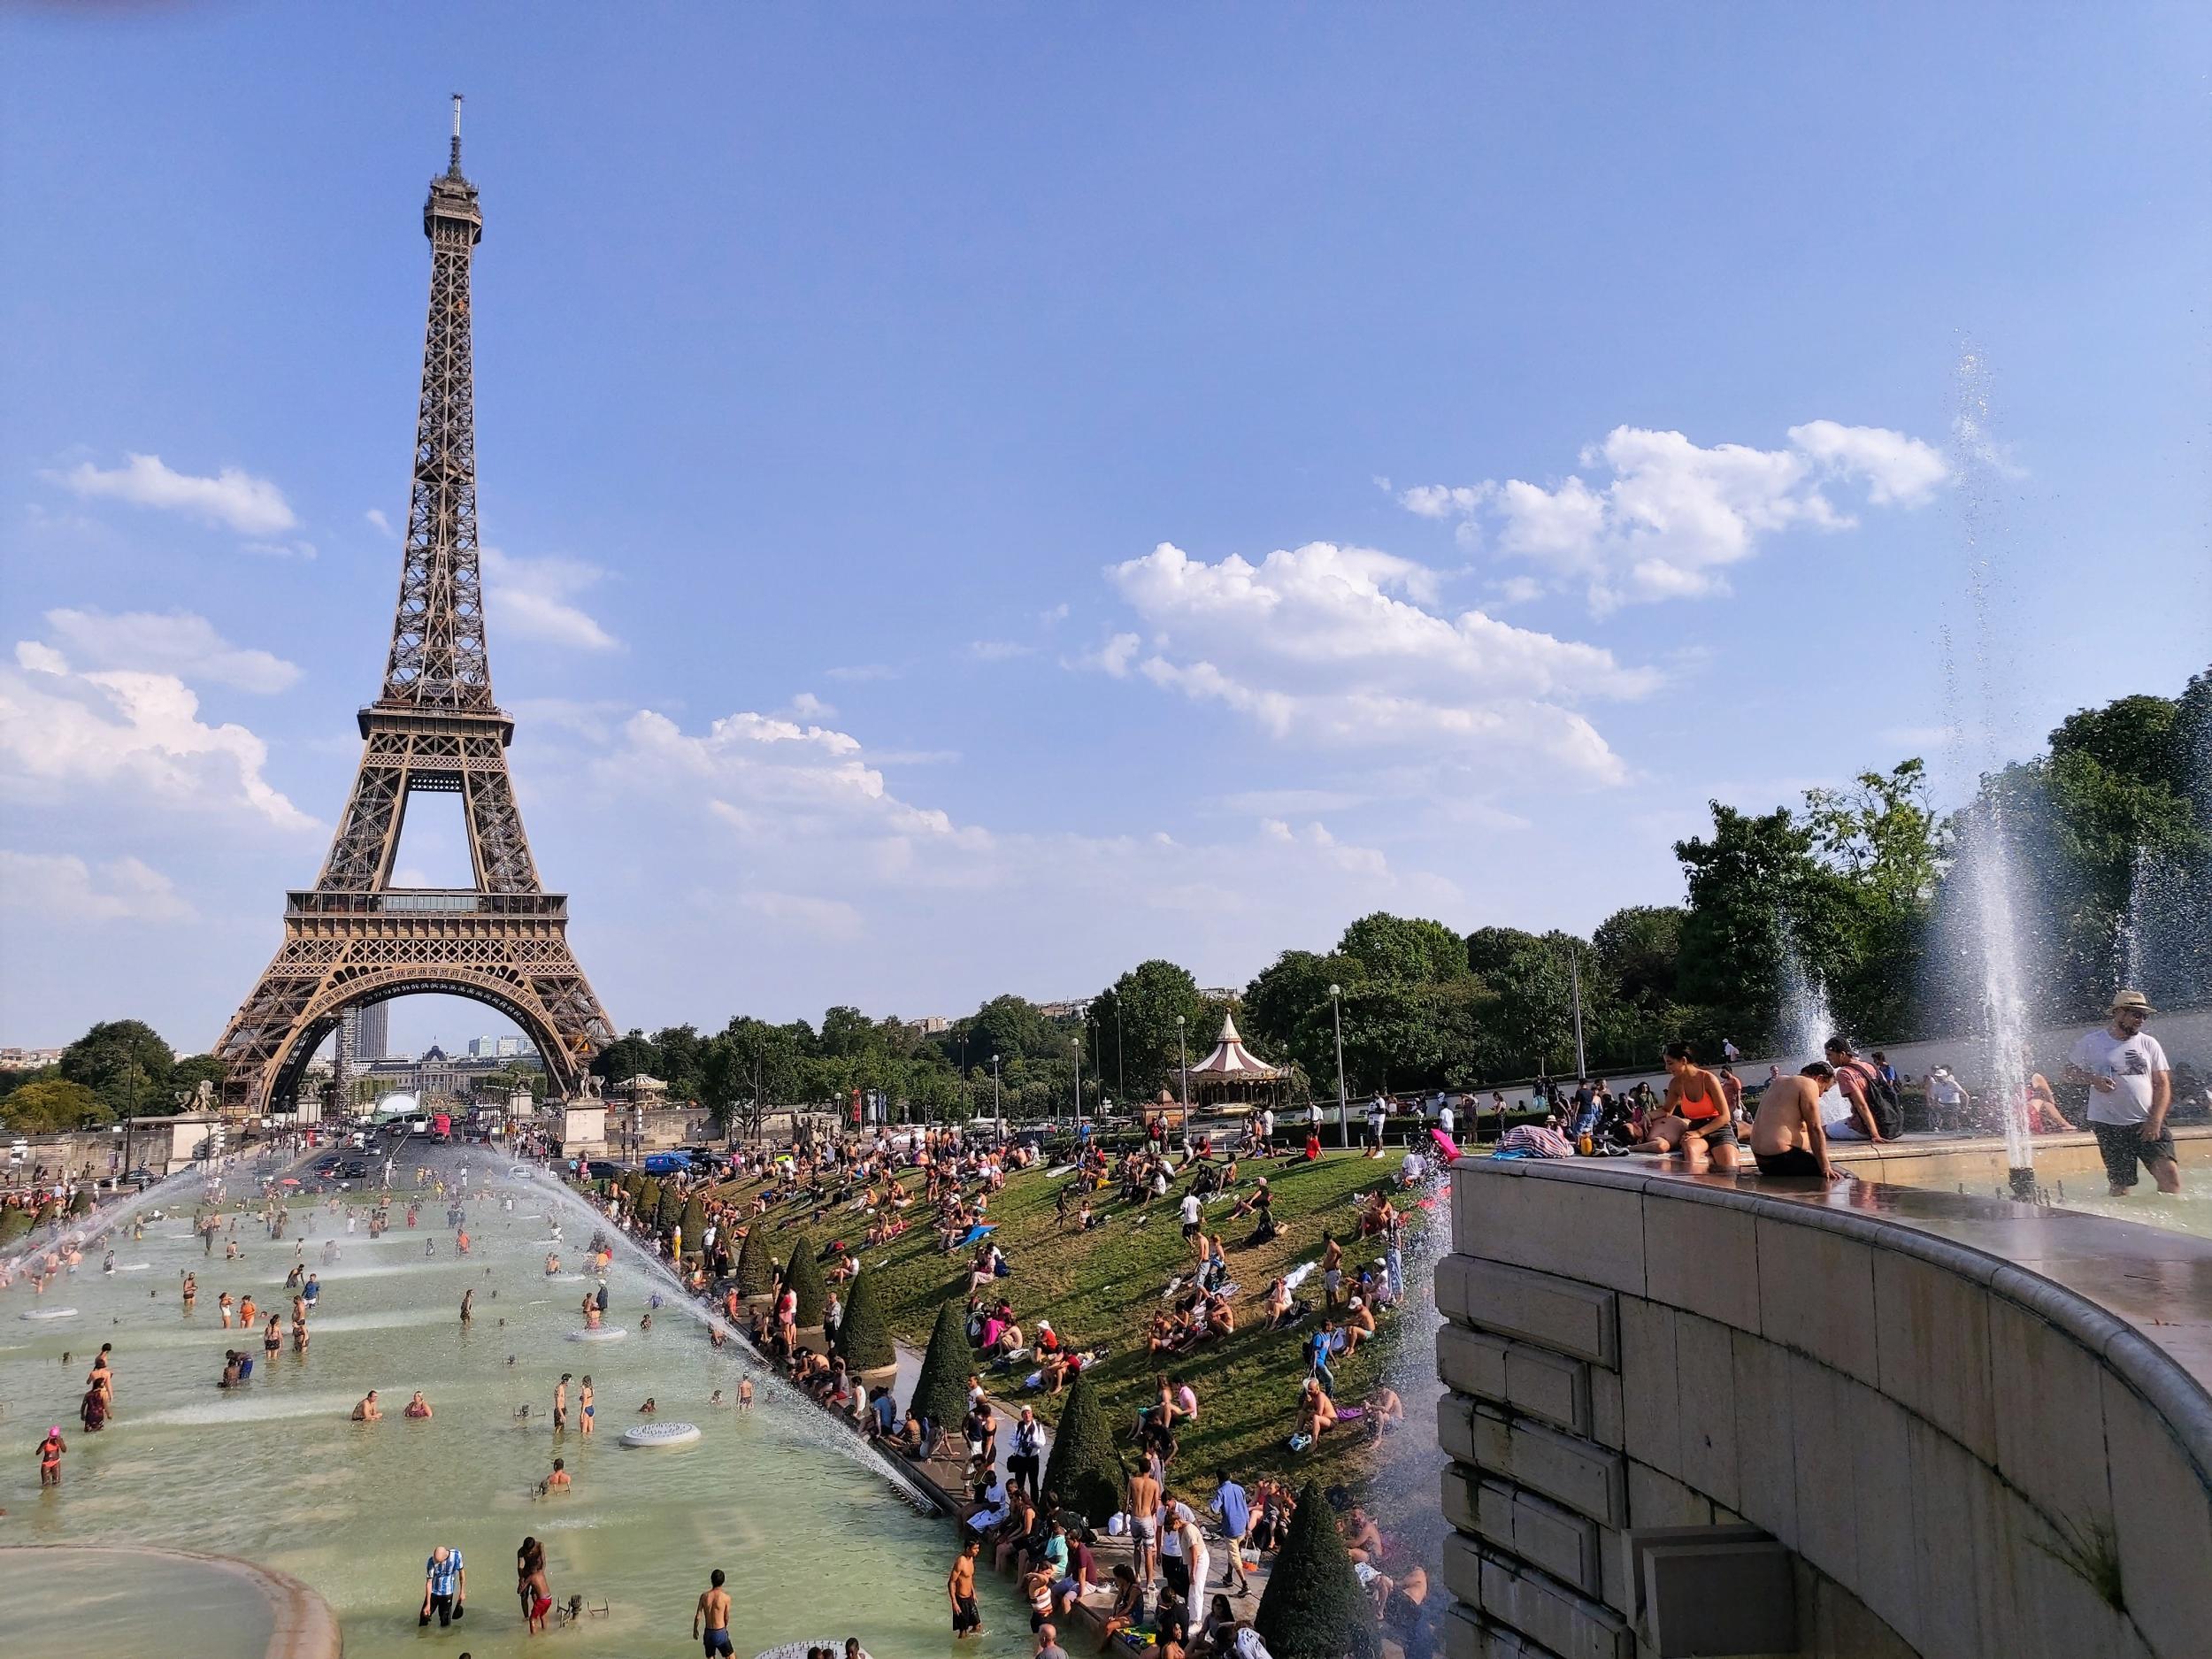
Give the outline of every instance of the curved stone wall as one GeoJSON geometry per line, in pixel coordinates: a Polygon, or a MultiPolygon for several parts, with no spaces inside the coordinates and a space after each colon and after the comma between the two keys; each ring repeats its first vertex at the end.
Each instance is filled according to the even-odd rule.
{"type": "Polygon", "coordinates": [[[1749,1524],[1787,1547],[1798,1653],[1856,1659],[2110,1655],[2192,1659],[2212,1652],[2212,1403],[2198,1376],[2212,1371],[2212,1242],[2036,1207],[1958,1195],[1695,1179],[1601,1163],[1462,1160],[1454,1171],[1455,1251],[1438,1269],[1440,1441],[1454,1462],[1444,1479],[1450,1654],[1618,1659],[1652,1653],[1652,1608],[1638,1606],[1631,1534],[1654,1528],[1749,1524]],[[2059,1281],[2138,1280],[2133,1324],[2059,1281]]]}

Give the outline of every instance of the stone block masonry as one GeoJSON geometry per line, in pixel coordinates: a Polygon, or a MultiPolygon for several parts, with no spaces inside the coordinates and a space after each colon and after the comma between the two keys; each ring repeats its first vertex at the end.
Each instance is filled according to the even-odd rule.
{"type": "MultiPolygon", "coordinates": [[[[1655,1652],[1655,1607],[1639,1606],[1633,1538],[1657,1528],[1757,1528],[1786,1550],[1789,1571],[1763,1576],[1796,1624],[1798,1653],[1837,1659],[2070,1658],[2204,1659],[2212,1641],[2212,1397],[2161,1318],[2131,1323],[2065,1282],[2090,1249],[2139,1297],[2146,1282],[2205,1304],[2175,1310],[2174,1328],[2212,1321],[2212,1244],[2001,1201],[1923,1192],[1870,1214],[1843,1194],[1763,1191],[1758,1180],[1684,1177],[1643,1164],[1462,1161],[1453,1171],[1456,1250],[1438,1266],[1439,1442],[1451,1463],[1439,1499],[1451,1528],[1440,1578],[1455,1601],[1442,1626],[1445,1654],[1623,1659],[1655,1652]],[[2129,1277],[2131,1249],[2150,1266],[2129,1277]]],[[[1689,1548],[1646,1553],[1653,1562],[1694,1558],[1689,1548]]]]}

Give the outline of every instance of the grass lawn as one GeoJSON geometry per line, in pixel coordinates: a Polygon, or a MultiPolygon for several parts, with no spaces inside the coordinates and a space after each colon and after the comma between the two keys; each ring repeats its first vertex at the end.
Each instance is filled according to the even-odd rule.
{"type": "MultiPolygon", "coordinates": [[[[1271,1469],[1352,1486],[1364,1475],[1366,1438],[1347,1424],[1302,1455],[1288,1450],[1297,1392],[1307,1372],[1301,1345],[1314,1320],[1278,1333],[1264,1330],[1260,1302],[1271,1279],[1321,1255],[1325,1227],[1344,1242],[1347,1270],[1380,1260],[1381,1240],[1355,1243],[1358,1203],[1395,1174],[1396,1153],[1381,1161],[1330,1153],[1318,1163],[1240,1164],[1238,1193],[1248,1191],[1254,1173],[1268,1174],[1280,1234],[1265,1248],[1240,1248],[1251,1222],[1225,1223],[1233,1198],[1209,1204],[1210,1228],[1221,1229],[1234,1284],[1238,1331],[1158,1366],[1145,1352],[1145,1328],[1169,1281],[1195,1266],[1178,1222],[1184,1182],[1148,1206],[1123,1207],[1111,1187],[1092,1199],[1099,1222],[1088,1233],[1057,1230],[1054,1204],[1064,1179],[1033,1169],[1012,1176],[988,1210],[1013,1275],[999,1281],[1026,1333],[1042,1314],[1071,1346],[1110,1345],[1111,1357],[1088,1374],[1125,1441],[1140,1405],[1150,1402],[1156,1368],[1185,1375],[1200,1395],[1201,1419],[1180,1433],[1177,1474],[1209,1487],[1217,1467],[1246,1478],[1271,1469]]],[[[917,1347],[926,1344],[941,1302],[965,1300],[969,1253],[941,1254],[932,1215],[918,1202],[909,1213],[915,1225],[890,1245],[860,1253],[895,1336],[917,1347]]],[[[868,1225],[860,1211],[838,1210],[818,1223],[793,1204],[763,1217],[782,1260],[803,1233],[818,1248],[838,1238],[857,1245],[868,1225]]],[[[1377,1337],[1333,1364],[1340,1405],[1356,1404],[1376,1383],[1394,1342],[1397,1315],[1385,1314],[1377,1337]]],[[[1000,1400],[1033,1402],[1049,1422],[1063,1402],[1020,1390],[1030,1364],[985,1378],[1000,1400]]],[[[1322,1287],[1317,1272],[1298,1291],[1318,1314],[1322,1287]]],[[[1440,1209],[1412,1211],[1415,1229],[1436,1224],[1440,1209]]],[[[1417,1399],[1404,1433],[1426,1433],[1417,1399]]],[[[725,1195],[750,1195],[751,1182],[725,1191],[725,1195]]],[[[919,1186],[918,1171],[906,1172],[905,1185],[919,1186]]]]}

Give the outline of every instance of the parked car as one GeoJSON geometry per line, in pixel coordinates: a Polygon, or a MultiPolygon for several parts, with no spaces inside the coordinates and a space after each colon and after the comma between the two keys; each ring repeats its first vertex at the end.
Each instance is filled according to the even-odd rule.
{"type": "Polygon", "coordinates": [[[129,1185],[141,1193],[157,1183],[164,1178],[147,1168],[142,1166],[133,1170],[120,1179],[119,1185],[129,1185]]]}
{"type": "Polygon", "coordinates": [[[642,1168],[646,1173],[655,1175],[689,1173],[692,1168],[692,1160],[689,1154],[680,1151],[671,1151],[649,1155],[644,1160],[642,1168]]]}
{"type": "Polygon", "coordinates": [[[624,1172],[621,1165],[608,1160],[588,1160],[586,1167],[589,1177],[594,1179],[618,1179],[624,1172]]]}

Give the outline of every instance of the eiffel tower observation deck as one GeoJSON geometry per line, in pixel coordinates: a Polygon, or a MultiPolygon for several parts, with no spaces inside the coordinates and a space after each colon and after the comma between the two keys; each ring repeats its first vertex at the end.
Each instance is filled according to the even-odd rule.
{"type": "Polygon", "coordinates": [[[483,227],[476,187],[461,172],[460,97],[456,95],[449,168],[432,181],[422,219],[433,261],[411,495],[391,644],[380,694],[357,717],[364,748],[355,783],[315,885],[287,895],[284,944],[224,1031],[214,1053],[228,1064],[226,1101],[254,1113],[291,1104],[305,1063],[349,1010],[399,996],[429,992],[470,997],[499,1010],[532,1035],[545,1063],[549,1093],[566,1099],[583,1087],[590,1060],[614,1033],[565,939],[566,897],[544,890],[521,820],[506,760],[514,722],[493,700],[480,566],[472,400],[471,265],[483,227]],[[473,879],[467,888],[409,889],[392,885],[408,798],[418,790],[461,795],[473,879]]]}

